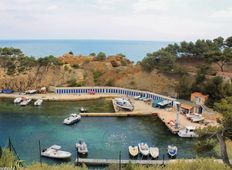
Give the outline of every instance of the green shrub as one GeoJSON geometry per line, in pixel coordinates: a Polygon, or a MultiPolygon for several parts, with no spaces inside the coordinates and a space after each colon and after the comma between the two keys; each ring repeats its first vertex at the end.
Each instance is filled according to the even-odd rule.
{"type": "Polygon", "coordinates": [[[91,53],[88,55],[92,56],[96,56],[96,53],[91,53]]]}
{"type": "Polygon", "coordinates": [[[127,66],[128,65],[127,61],[123,60],[121,62],[122,67],[123,66],[127,66]]]}
{"type": "Polygon", "coordinates": [[[96,57],[97,62],[98,61],[102,61],[106,59],[106,54],[103,52],[99,52],[96,57]]]}
{"type": "Polygon", "coordinates": [[[84,164],[82,167],[78,167],[73,164],[69,163],[64,163],[56,165],[49,165],[44,163],[43,162],[42,167],[40,163],[35,163],[29,166],[24,168],[20,168],[20,170],[88,170],[88,169],[84,164]]]}
{"type": "Polygon", "coordinates": [[[77,82],[76,81],[78,80],[74,79],[70,79],[72,80],[67,81],[69,87],[76,87],[77,86],[77,82]]]}
{"type": "Polygon", "coordinates": [[[80,67],[79,64],[72,64],[71,67],[77,69],[80,67]]]}
{"type": "Polygon", "coordinates": [[[99,78],[103,73],[102,73],[98,71],[94,71],[93,74],[93,78],[95,83],[97,83],[99,78]]]}

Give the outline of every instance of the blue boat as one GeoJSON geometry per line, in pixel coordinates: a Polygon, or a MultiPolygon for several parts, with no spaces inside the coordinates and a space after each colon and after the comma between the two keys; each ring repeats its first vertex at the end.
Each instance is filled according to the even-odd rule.
{"type": "Polygon", "coordinates": [[[3,92],[1,93],[10,94],[14,92],[14,90],[10,89],[5,89],[1,91],[3,92]]]}
{"type": "Polygon", "coordinates": [[[176,146],[172,145],[169,145],[168,147],[168,151],[167,151],[169,156],[172,158],[175,158],[177,154],[177,150],[178,150],[176,146]]]}

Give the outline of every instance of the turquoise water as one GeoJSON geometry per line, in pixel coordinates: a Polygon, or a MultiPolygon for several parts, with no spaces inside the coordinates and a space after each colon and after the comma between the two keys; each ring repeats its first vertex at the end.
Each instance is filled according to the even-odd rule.
{"type": "MultiPolygon", "coordinates": [[[[161,155],[165,153],[165,158],[167,158],[166,151],[167,145],[174,144],[179,148],[177,158],[190,158],[195,157],[196,154],[193,148],[194,140],[183,139],[171,134],[163,124],[157,117],[129,117],[125,118],[109,117],[83,117],[80,122],[72,126],[66,126],[62,124],[63,119],[69,115],[70,113],[78,110],[80,106],[88,106],[88,110],[100,112],[101,111],[106,112],[112,109],[111,103],[108,101],[100,100],[76,102],[44,102],[41,107],[37,107],[31,106],[21,107],[12,103],[12,100],[0,100],[0,146],[6,146],[8,138],[11,137],[12,142],[21,158],[28,163],[35,161],[39,161],[39,156],[38,141],[41,141],[42,148],[57,144],[62,146],[64,150],[72,152],[72,161],[74,161],[76,157],[76,152],[74,146],[79,139],[83,139],[87,142],[89,150],[88,158],[107,158],[118,159],[119,150],[120,152],[121,150],[123,159],[128,159],[128,145],[135,145],[143,141],[151,145],[159,146],[161,155]],[[101,104],[104,107],[96,107],[101,104]]],[[[54,163],[58,163],[53,160],[42,158],[43,162],[54,163]]]]}
{"type": "Polygon", "coordinates": [[[105,52],[108,55],[116,54],[121,53],[125,54],[129,59],[136,62],[143,59],[144,55],[145,57],[147,53],[153,52],[169,44],[171,42],[153,41],[132,41],[110,40],[0,40],[0,47],[11,47],[20,48],[26,55],[38,57],[43,57],[49,55],[60,56],[67,52],[72,51],[76,54],[80,54],[87,55],[93,52],[97,53],[101,51],[105,52]]]}

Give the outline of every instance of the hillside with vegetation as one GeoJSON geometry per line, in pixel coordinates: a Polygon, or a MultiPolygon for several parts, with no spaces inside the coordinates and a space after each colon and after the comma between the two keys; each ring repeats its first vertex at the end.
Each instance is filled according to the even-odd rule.
{"type": "Polygon", "coordinates": [[[219,37],[213,40],[198,40],[195,42],[188,42],[184,41],[179,43],[170,44],[166,47],[152,53],[148,53],[141,62],[135,63],[127,59],[125,55],[121,54],[117,54],[112,56],[108,56],[103,52],[99,52],[98,54],[92,53],[87,56],[77,55],[70,52],[59,57],[49,56],[41,58],[27,57],[20,49],[10,48],[0,48],[0,89],[10,88],[19,91],[23,91],[29,89],[52,86],[115,86],[145,90],[185,99],[189,99],[192,92],[198,91],[209,95],[208,105],[213,107],[213,104],[223,98],[232,95],[231,84],[224,81],[222,77],[217,77],[218,73],[222,72],[228,73],[232,73],[232,37],[226,38],[219,37]]]}
{"type": "Polygon", "coordinates": [[[0,89],[10,88],[20,92],[29,89],[34,89],[46,86],[46,87],[51,86],[115,86],[139,89],[144,90],[148,90],[164,94],[173,89],[173,83],[161,73],[154,71],[150,73],[144,72],[139,64],[135,64],[126,58],[123,54],[119,54],[112,56],[106,56],[106,54],[102,52],[98,54],[93,53],[88,56],[76,55],[70,52],[60,57],[49,56],[37,59],[33,57],[25,56],[20,49],[8,48],[0,48],[0,89]]]}

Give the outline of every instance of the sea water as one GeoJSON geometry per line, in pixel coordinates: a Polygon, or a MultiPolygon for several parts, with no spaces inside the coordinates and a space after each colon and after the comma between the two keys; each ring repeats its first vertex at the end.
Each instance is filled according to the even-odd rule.
{"type": "Polygon", "coordinates": [[[25,54],[29,56],[40,57],[48,56],[49,55],[60,56],[70,51],[77,55],[78,54],[87,55],[91,53],[97,53],[101,51],[106,53],[108,55],[112,55],[121,53],[126,55],[128,59],[129,59],[135,62],[140,61],[145,57],[147,53],[151,53],[163,47],[167,46],[170,42],[158,41],[136,41],[114,40],[0,40],[0,47],[9,47],[20,48],[25,54]]]}
{"type": "MultiPolygon", "coordinates": [[[[174,143],[178,148],[178,154],[177,158],[194,158],[197,154],[194,150],[195,139],[184,139],[170,133],[167,127],[160,121],[158,117],[84,117],[77,123],[71,126],[64,125],[63,122],[64,118],[68,117],[70,113],[77,112],[82,105],[92,112],[108,112],[112,111],[112,105],[110,101],[102,100],[81,101],[71,102],[44,102],[41,106],[36,107],[31,104],[25,107],[13,104],[13,100],[0,100],[0,146],[7,146],[8,138],[10,137],[13,145],[21,159],[28,163],[35,161],[39,161],[39,141],[40,139],[42,149],[50,146],[54,144],[61,145],[62,149],[72,153],[71,161],[75,160],[77,156],[75,147],[75,143],[82,139],[85,140],[88,145],[89,152],[88,157],[90,158],[107,159],[118,159],[120,150],[121,151],[122,159],[129,159],[128,148],[129,145],[136,145],[140,142],[147,142],[149,146],[155,146],[160,148],[160,155],[159,159],[163,159],[163,154],[167,160],[167,146],[174,143]]],[[[53,163],[59,163],[59,162],[46,158],[42,158],[42,162],[53,163]]],[[[140,156],[136,159],[142,159],[140,156]]]]}

